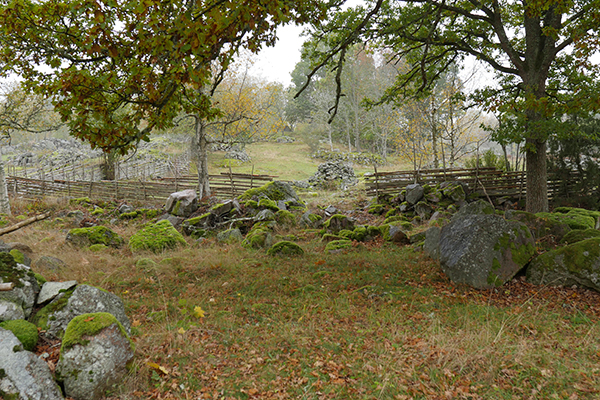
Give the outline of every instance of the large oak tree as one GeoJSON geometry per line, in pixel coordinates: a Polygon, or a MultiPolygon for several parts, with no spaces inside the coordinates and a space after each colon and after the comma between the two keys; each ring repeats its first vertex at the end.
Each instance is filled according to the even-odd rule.
{"type": "Polygon", "coordinates": [[[272,45],[276,39],[275,28],[284,23],[302,23],[322,19],[329,6],[328,1],[306,0],[11,0],[0,0],[0,72],[17,74],[22,77],[25,87],[37,93],[52,97],[55,109],[69,125],[72,135],[90,142],[91,146],[124,154],[141,140],[147,140],[152,130],[169,128],[182,112],[194,115],[199,120],[209,120],[220,114],[211,101],[211,83],[220,81],[217,71],[224,71],[241,47],[255,53],[265,45],[272,45]]]}
{"type": "Polygon", "coordinates": [[[417,92],[427,92],[438,77],[450,66],[471,55],[490,66],[499,76],[498,84],[480,92],[479,98],[488,109],[510,113],[522,132],[521,138],[526,142],[527,192],[527,210],[535,212],[548,210],[546,155],[546,141],[568,113],[575,109],[591,112],[600,108],[600,101],[597,94],[599,68],[592,58],[600,47],[600,0],[367,0],[363,6],[337,11],[323,24],[314,24],[312,35],[313,72],[327,66],[342,70],[347,49],[355,43],[370,43],[386,48],[394,54],[393,60],[406,63],[409,67],[387,91],[386,98],[391,99],[417,92]]]}

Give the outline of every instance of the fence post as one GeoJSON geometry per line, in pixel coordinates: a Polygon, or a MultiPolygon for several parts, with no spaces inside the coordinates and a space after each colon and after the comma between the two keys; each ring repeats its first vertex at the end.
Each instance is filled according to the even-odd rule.
{"type": "Polygon", "coordinates": [[[231,166],[231,159],[229,162],[229,173],[231,188],[231,195],[233,199],[235,196],[235,187],[233,179],[232,171],[231,166]]]}
{"type": "Polygon", "coordinates": [[[378,177],[378,173],[377,169],[376,164],[374,164],[375,178],[375,186],[377,203],[380,203],[379,190],[378,177]]]}

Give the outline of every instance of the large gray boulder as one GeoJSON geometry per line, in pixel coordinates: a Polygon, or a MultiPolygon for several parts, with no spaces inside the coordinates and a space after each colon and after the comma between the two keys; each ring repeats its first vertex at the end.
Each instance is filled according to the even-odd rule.
{"type": "Polygon", "coordinates": [[[423,245],[423,249],[425,253],[430,257],[438,261],[440,257],[440,240],[441,228],[435,226],[428,229],[425,233],[425,240],[423,245]]]}
{"type": "Polygon", "coordinates": [[[478,214],[480,215],[465,215],[456,217],[447,225],[443,227],[440,233],[439,251],[441,268],[444,272],[453,282],[467,284],[476,288],[484,289],[500,286],[512,278],[535,254],[534,240],[527,226],[517,221],[508,221],[496,215],[478,214]]]}
{"type": "Polygon", "coordinates": [[[108,389],[120,382],[126,373],[126,366],[133,357],[133,346],[123,328],[112,314],[104,313],[82,314],[72,320],[67,327],[61,350],[61,356],[56,371],[58,380],[62,382],[67,396],[76,400],[96,400],[101,398],[108,389]]]}
{"type": "Polygon", "coordinates": [[[422,185],[414,183],[416,184],[410,184],[406,186],[406,192],[405,196],[406,202],[410,205],[414,205],[416,204],[423,198],[424,194],[424,189],[422,185]]]}
{"type": "Polygon", "coordinates": [[[12,398],[24,400],[63,400],[64,398],[61,393],[60,389],[53,379],[51,372],[47,364],[41,360],[33,353],[24,350],[21,343],[11,331],[0,328],[0,372],[0,397],[9,399],[12,398]]]}
{"type": "Polygon", "coordinates": [[[166,202],[165,209],[166,213],[181,217],[187,218],[194,212],[198,209],[198,201],[196,191],[192,189],[185,190],[173,193],[170,195],[166,202]]]}
{"type": "Polygon", "coordinates": [[[39,290],[39,285],[33,274],[28,266],[21,264],[15,263],[13,256],[7,253],[0,253],[0,283],[13,283],[13,290],[5,291],[0,291],[0,300],[11,302],[15,304],[23,310],[23,314],[28,318],[31,313],[39,290]]]}
{"type": "Polygon", "coordinates": [[[130,334],[131,324],[126,314],[122,300],[116,295],[88,285],[78,285],[72,293],[73,294],[62,293],[51,302],[36,315],[38,317],[37,324],[47,331],[48,333],[57,337],[62,337],[65,330],[70,321],[77,316],[88,313],[107,312],[115,316],[117,320],[121,323],[128,334],[130,334]],[[51,311],[46,313],[46,309],[51,311]],[[63,298],[68,297],[66,301],[63,298]]]}
{"type": "Polygon", "coordinates": [[[600,292],[600,237],[595,237],[549,251],[535,258],[530,264],[527,270],[527,280],[533,284],[546,285],[563,285],[568,286],[575,285],[588,288],[600,292]]]}

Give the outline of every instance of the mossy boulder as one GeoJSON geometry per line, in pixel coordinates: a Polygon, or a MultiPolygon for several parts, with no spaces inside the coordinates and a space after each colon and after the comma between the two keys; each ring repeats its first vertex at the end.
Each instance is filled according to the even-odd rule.
{"type": "Polygon", "coordinates": [[[103,251],[108,248],[106,245],[102,244],[94,244],[89,247],[89,250],[93,252],[99,252],[103,251]]]}
{"type": "Polygon", "coordinates": [[[535,254],[535,243],[532,235],[526,225],[517,221],[510,221],[494,214],[476,214],[472,215],[455,216],[450,223],[442,228],[440,233],[439,244],[440,265],[443,271],[453,282],[467,284],[476,288],[485,289],[501,286],[519,272],[535,254]]]}
{"type": "Polygon", "coordinates": [[[290,212],[286,210],[280,210],[275,213],[275,219],[280,225],[285,226],[292,227],[296,225],[296,217],[290,212]]]}
{"type": "Polygon", "coordinates": [[[342,230],[354,230],[355,227],[354,224],[350,218],[344,215],[340,214],[334,214],[322,225],[327,231],[332,233],[336,233],[342,230]]]}
{"type": "Polygon", "coordinates": [[[289,241],[280,241],[272,246],[267,252],[267,254],[272,256],[277,255],[295,256],[304,254],[304,250],[297,244],[293,242],[289,241]]]}
{"type": "Polygon", "coordinates": [[[564,235],[560,243],[563,244],[572,244],[584,240],[596,237],[600,237],[600,230],[594,229],[584,229],[586,230],[576,229],[578,230],[573,230],[564,235]]]}
{"type": "Polygon", "coordinates": [[[108,313],[98,312],[100,313],[89,313],[74,317],[67,326],[60,351],[60,357],[56,370],[56,377],[62,384],[66,396],[71,398],[97,400],[104,397],[106,391],[114,386],[119,384],[127,372],[127,366],[133,358],[134,352],[134,347],[124,328],[114,316],[108,313]]]}
{"type": "Polygon", "coordinates": [[[577,242],[554,250],[549,251],[537,257],[532,261],[527,269],[527,280],[531,283],[538,285],[563,285],[568,286],[575,285],[588,288],[600,292],[600,237],[595,237],[577,242]]]}
{"type": "Polygon", "coordinates": [[[217,236],[217,241],[223,243],[227,243],[229,244],[241,242],[243,241],[243,236],[239,228],[232,228],[234,229],[229,229],[218,233],[217,236]]]}
{"type": "Polygon", "coordinates": [[[210,212],[208,212],[198,216],[187,219],[183,221],[182,226],[183,232],[188,235],[193,235],[200,230],[203,231],[213,226],[216,220],[216,215],[210,212]]]}
{"type": "Polygon", "coordinates": [[[250,189],[243,193],[239,198],[241,201],[250,200],[260,201],[263,198],[269,199],[275,201],[288,201],[293,200],[299,204],[303,204],[295,191],[291,185],[285,182],[278,181],[274,181],[268,183],[261,187],[250,189]]]}
{"type": "Polygon", "coordinates": [[[353,243],[351,240],[343,239],[341,240],[334,240],[329,242],[325,247],[325,251],[328,252],[332,253],[339,252],[343,250],[350,249],[353,247],[353,243]]]}
{"type": "Polygon", "coordinates": [[[27,317],[31,314],[37,295],[40,289],[34,274],[28,266],[16,263],[12,255],[8,253],[4,253],[0,252],[0,283],[11,283],[14,285],[12,290],[6,291],[0,291],[0,300],[4,300],[13,303],[22,310],[24,316],[27,317]]]}
{"type": "Polygon", "coordinates": [[[311,213],[307,211],[300,217],[299,224],[304,227],[309,228],[317,228],[321,226],[322,224],[323,217],[317,214],[311,213]]]}
{"type": "MultiPolygon", "coordinates": [[[[509,210],[505,212],[505,219],[516,220],[526,224],[529,228],[535,239],[539,239],[551,234],[559,242],[572,228],[567,225],[561,218],[553,218],[539,217],[535,214],[524,211],[516,210],[509,210]]],[[[548,215],[545,213],[541,215],[548,215]]]]}
{"type": "Polygon", "coordinates": [[[258,204],[258,208],[262,209],[266,209],[270,210],[274,212],[278,212],[280,209],[278,206],[276,201],[267,198],[263,198],[259,200],[258,204]]]}
{"type": "Polygon", "coordinates": [[[145,250],[151,251],[155,253],[161,252],[165,250],[187,245],[187,243],[183,237],[173,226],[168,220],[162,220],[158,222],[146,224],[143,228],[132,236],[129,241],[129,247],[133,252],[145,250]]]}
{"type": "Polygon", "coordinates": [[[22,344],[24,349],[28,351],[32,351],[35,347],[38,341],[38,331],[36,325],[29,322],[21,319],[22,320],[14,320],[10,321],[0,322],[0,327],[11,331],[17,338],[22,344]]]}
{"type": "Polygon", "coordinates": [[[596,221],[593,217],[584,213],[569,211],[571,212],[565,213],[545,213],[543,212],[535,214],[536,217],[545,220],[567,225],[572,229],[592,229],[595,227],[596,221]]]}
{"type": "Polygon", "coordinates": [[[453,202],[460,203],[466,200],[466,194],[465,190],[463,186],[460,182],[443,182],[440,186],[440,190],[445,197],[450,198],[453,202]]]}
{"type": "Polygon", "coordinates": [[[381,215],[386,212],[386,206],[381,204],[374,204],[370,206],[369,205],[367,212],[370,214],[377,215],[381,215]]]}
{"type": "MultiPolygon", "coordinates": [[[[97,313],[89,313],[80,315],[73,318],[68,324],[63,337],[61,347],[61,353],[69,349],[78,344],[83,346],[89,342],[89,337],[95,335],[104,329],[114,324],[118,326],[123,336],[128,337],[128,335],[123,326],[116,318],[114,315],[106,312],[99,312],[97,313]]],[[[132,351],[134,347],[133,342],[130,342],[132,351]]]]}
{"type": "Polygon", "coordinates": [[[249,248],[256,248],[254,249],[270,247],[273,241],[273,236],[269,229],[265,229],[259,228],[257,229],[253,229],[247,234],[245,239],[242,242],[242,246],[249,248]]]}
{"type": "Polygon", "coordinates": [[[88,247],[94,244],[101,244],[112,247],[119,248],[125,241],[116,233],[110,229],[104,226],[95,226],[93,227],[71,229],[68,233],[66,239],[68,242],[81,247],[88,247]]]}

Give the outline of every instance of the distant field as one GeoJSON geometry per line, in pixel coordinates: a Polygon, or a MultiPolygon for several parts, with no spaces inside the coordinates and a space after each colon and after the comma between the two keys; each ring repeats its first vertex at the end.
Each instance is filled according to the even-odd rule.
{"type": "MultiPolygon", "coordinates": [[[[250,173],[254,170],[255,174],[277,175],[281,180],[306,180],[317,171],[319,165],[325,161],[311,158],[309,146],[302,142],[282,144],[269,142],[259,142],[247,146],[246,151],[253,161],[246,163],[240,163],[232,162],[231,168],[234,173],[250,173]]],[[[224,160],[224,152],[209,153],[209,173],[216,173],[229,171],[229,166],[224,160]]],[[[397,157],[390,157],[386,166],[378,167],[378,171],[391,171],[410,168],[406,163],[402,163],[397,157]]],[[[373,166],[354,165],[356,174],[362,174],[366,172],[373,172],[373,166]]]]}

